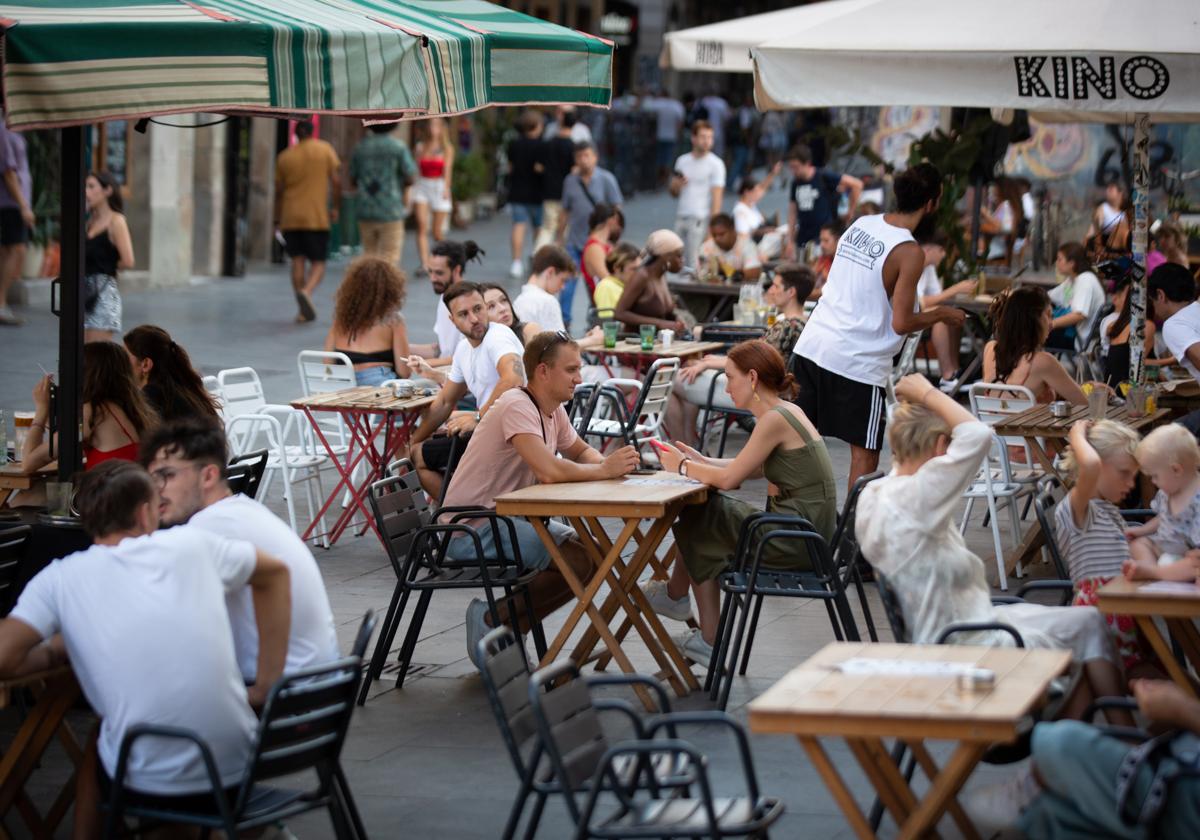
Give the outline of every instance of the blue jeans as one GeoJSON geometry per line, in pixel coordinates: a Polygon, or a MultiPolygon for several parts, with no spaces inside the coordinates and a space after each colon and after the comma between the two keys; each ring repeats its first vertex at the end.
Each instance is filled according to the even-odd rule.
{"type": "Polygon", "coordinates": [[[512,203],[511,207],[512,221],[514,225],[519,224],[530,224],[535,230],[541,226],[543,221],[543,206],[540,204],[530,204],[512,203]]]}
{"type": "Polygon", "coordinates": [[[371,367],[354,371],[358,386],[378,386],[386,381],[398,378],[395,371],[391,366],[385,365],[376,365],[371,367]]]}
{"type": "MultiPolygon", "coordinates": [[[[550,555],[534,528],[526,519],[513,517],[512,521],[523,567],[540,571],[546,569],[550,563],[550,555]]],[[[510,532],[503,523],[497,523],[497,529],[492,528],[490,521],[480,520],[475,525],[485,557],[496,558],[495,531],[499,530],[506,556],[512,559],[513,555],[510,532]]],[[[464,535],[453,537],[447,549],[447,555],[455,560],[466,561],[477,559],[474,541],[464,535]]],[[[576,535],[574,529],[553,520],[548,520],[547,526],[556,543],[560,545],[567,539],[576,535]]]]}
{"type": "MultiPolygon", "coordinates": [[[[575,291],[580,275],[576,274],[567,279],[559,294],[559,298],[564,324],[569,329],[571,322],[571,310],[575,291]]],[[[571,246],[567,246],[568,253],[577,266],[582,265],[582,250],[571,246]]]]}
{"type": "MultiPolygon", "coordinates": [[[[1128,838],[1136,840],[1153,837],[1180,838],[1200,836],[1200,777],[1180,777],[1170,783],[1167,800],[1154,829],[1126,825],[1117,810],[1117,771],[1130,748],[1129,744],[1106,735],[1094,727],[1075,720],[1037,724],[1033,734],[1033,762],[1047,788],[1021,816],[1019,827],[1029,837],[1041,840],[1093,840],[1098,837],[1128,838]]],[[[1131,817],[1141,808],[1153,778],[1153,769],[1147,764],[1139,768],[1128,803],[1131,817]]]]}

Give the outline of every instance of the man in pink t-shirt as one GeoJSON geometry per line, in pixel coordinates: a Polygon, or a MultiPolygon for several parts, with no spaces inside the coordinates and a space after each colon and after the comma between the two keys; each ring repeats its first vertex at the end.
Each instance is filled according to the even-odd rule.
{"type": "MultiPolygon", "coordinates": [[[[626,475],[640,464],[638,452],[632,445],[619,448],[606,457],[585,443],[573,429],[563,405],[582,381],[579,345],[562,332],[542,332],[526,344],[523,360],[528,386],[507,391],[495,401],[474,432],[447,491],[445,505],[493,508],[497,496],[538,483],[554,483],[610,479],[626,475]]],[[[515,517],[512,521],[523,566],[543,570],[529,586],[536,616],[542,619],[569,601],[573,595],[559,571],[551,566],[549,553],[527,520],[515,517]]],[[[563,556],[580,579],[586,581],[594,570],[589,556],[572,529],[551,519],[547,524],[563,556]]],[[[475,598],[467,608],[467,652],[474,662],[477,642],[487,632],[490,619],[486,602],[475,598]]],[[[475,548],[472,540],[460,537],[451,542],[448,554],[459,559],[474,559],[475,548]]],[[[485,555],[495,556],[494,529],[484,526],[478,530],[485,555]]],[[[500,528],[505,551],[511,556],[510,535],[500,528]]]]}

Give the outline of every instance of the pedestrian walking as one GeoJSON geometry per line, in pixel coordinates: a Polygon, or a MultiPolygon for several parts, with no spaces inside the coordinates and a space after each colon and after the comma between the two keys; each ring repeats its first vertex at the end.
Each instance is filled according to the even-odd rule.
{"type": "Polygon", "coordinates": [[[539,112],[530,110],[522,113],[517,120],[516,127],[520,136],[509,144],[507,152],[510,167],[509,174],[509,204],[512,216],[511,238],[512,258],[510,276],[517,279],[524,274],[524,257],[527,232],[536,232],[543,222],[543,192],[542,173],[545,167],[542,158],[546,144],[542,141],[543,119],[539,112]]]}
{"type": "Polygon", "coordinates": [[[813,153],[807,145],[796,145],[787,153],[785,160],[793,176],[789,198],[788,221],[788,233],[785,256],[789,259],[803,259],[805,246],[818,240],[821,227],[835,219],[840,193],[847,192],[849,199],[848,218],[854,218],[856,207],[863,188],[863,181],[852,176],[816,166],[813,162],[813,153]]]}
{"type": "Polygon", "coordinates": [[[35,218],[32,208],[32,183],[24,136],[19,132],[9,130],[0,115],[0,211],[0,325],[21,325],[21,321],[12,311],[7,302],[8,290],[20,275],[27,243],[31,236],[35,218]]]}
{"type": "Polygon", "coordinates": [[[376,256],[398,268],[402,259],[404,240],[404,222],[406,214],[408,188],[416,178],[417,168],[407,144],[393,133],[395,125],[386,123],[368,126],[368,130],[352,154],[350,168],[351,185],[357,190],[356,214],[364,255],[376,256]]]}
{"type": "Polygon", "coordinates": [[[886,424],[884,388],[905,334],[924,331],[938,322],[961,328],[966,313],[953,307],[935,306],[920,312],[916,289],[925,265],[925,254],[914,237],[914,231],[925,237],[941,198],[941,175],[935,166],[923,162],[898,175],[894,183],[896,212],[858,218],[841,238],[820,301],[793,349],[792,370],[800,387],[797,402],[823,435],[839,438],[852,446],[849,485],[877,468],[886,424]]]}
{"type": "Polygon", "coordinates": [[[126,218],[123,214],[123,201],[118,184],[109,172],[89,173],[85,185],[85,200],[88,210],[84,273],[84,342],[110,341],[122,331],[122,302],[117,283],[117,270],[132,268],[136,259],[126,218]]]}
{"type": "Polygon", "coordinates": [[[658,94],[647,98],[642,106],[643,110],[653,114],[656,122],[656,184],[661,185],[668,183],[679,144],[679,139],[683,129],[686,114],[683,103],[660,92],[658,94]]]}
{"type": "Polygon", "coordinates": [[[455,149],[444,119],[436,118],[427,122],[428,135],[417,144],[415,149],[419,176],[411,192],[411,198],[417,223],[417,244],[421,266],[427,266],[430,258],[430,233],[435,242],[444,239],[452,205],[451,194],[455,149]]]}
{"type": "Polygon", "coordinates": [[[541,149],[541,185],[543,214],[542,223],[534,243],[534,250],[555,242],[558,238],[562,208],[563,183],[575,164],[575,144],[571,137],[571,126],[558,124],[556,129],[547,126],[543,132],[543,145],[541,149]]]}
{"type": "Polygon", "coordinates": [[[677,158],[669,188],[671,195],[678,198],[675,229],[684,243],[684,266],[696,269],[700,246],[705,238],[710,217],[721,212],[726,174],[725,163],[712,151],[714,134],[712,127],[707,121],[699,120],[693,124],[691,134],[692,150],[677,158]]]}
{"type": "MultiPolygon", "coordinates": [[[[605,203],[619,209],[624,200],[615,175],[597,165],[598,158],[595,147],[589,143],[580,143],[575,146],[575,170],[564,178],[562,197],[562,211],[557,238],[560,244],[564,244],[569,255],[576,265],[580,264],[589,233],[589,219],[596,206],[605,203]]],[[[569,328],[571,321],[571,306],[579,276],[572,274],[559,295],[564,324],[569,328]]]]}
{"type": "Polygon", "coordinates": [[[296,320],[301,323],[316,320],[316,311],[311,296],[323,278],[328,255],[330,225],[338,220],[341,199],[340,160],[332,145],[313,136],[315,127],[311,121],[300,121],[295,126],[296,143],[279,154],[276,164],[275,185],[275,226],[283,235],[285,250],[291,261],[291,279],[299,311],[296,320]]]}

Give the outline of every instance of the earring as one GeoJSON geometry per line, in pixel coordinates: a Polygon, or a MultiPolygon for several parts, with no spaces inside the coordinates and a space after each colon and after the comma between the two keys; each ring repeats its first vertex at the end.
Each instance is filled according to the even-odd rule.
{"type": "Polygon", "coordinates": [[[757,393],[757,389],[756,386],[753,390],[752,394],[755,401],[760,401],[760,397],[757,393]]]}

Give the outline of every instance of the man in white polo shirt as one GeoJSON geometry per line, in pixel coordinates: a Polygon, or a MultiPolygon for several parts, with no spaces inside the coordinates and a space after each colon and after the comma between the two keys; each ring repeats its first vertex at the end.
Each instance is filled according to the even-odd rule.
{"type": "Polygon", "coordinates": [[[938,306],[920,312],[916,288],[925,264],[924,253],[914,238],[914,232],[931,224],[941,196],[941,175],[933,165],[922,162],[895,177],[896,212],[858,218],[841,237],[821,297],[793,350],[792,369],[800,388],[796,401],[822,435],[839,438],[852,446],[849,485],[877,468],[886,424],[884,388],[905,334],[923,331],[939,322],[961,327],[966,314],[960,309],[938,306]]]}
{"type": "Polygon", "coordinates": [[[722,159],[712,152],[714,141],[713,126],[703,120],[698,120],[693,124],[691,137],[692,149],[677,159],[669,187],[671,195],[678,197],[675,231],[684,241],[684,265],[695,268],[701,245],[705,237],[710,218],[721,212],[727,170],[722,159]]]}
{"type": "MultiPolygon", "coordinates": [[[[157,427],[142,442],[142,459],[159,489],[159,514],[163,528],[187,523],[222,537],[248,541],[261,550],[282,560],[290,570],[291,617],[285,673],[335,661],[339,655],[334,619],[320,570],[310,550],[289,525],[255,499],[231,492],[224,475],[228,459],[226,438],[220,427],[198,418],[177,421],[157,427]]],[[[239,668],[248,684],[254,682],[259,643],[254,608],[249,592],[242,588],[228,594],[226,600],[239,668]]]]}
{"type": "Polygon", "coordinates": [[[564,248],[551,244],[540,247],[534,254],[532,260],[532,274],[513,303],[514,314],[523,322],[536,324],[545,330],[556,331],[565,329],[560,301],[557,296],[567,281],[576,272],[576,265],[564,248]]]}
{"type": "Polygon", "coordinates": [[[465,449],[472,431],[497,398],[506,391],[524,384],[522,360],[523,346],[513,331],[503,324],[489,322],[482,289],[478,284],[463,282],[450,287],[442,298],[463,338],[455,350],[448,379],[411,438],[410,451],[422,485],[432,498],[437,499],[441,494],[443,475],[453,468],[465,449]],[[468,393],[472,394],[479,408],[475,412],[455,411],[456,404],[468,393]],[[446,421],[450,436],[427,440],[446,421]],[[453,435],[459,438],[453,463],[450,456],[453,435]]]}
{"type": "MultiPolygon", "coordinates": [[[[221,782],[227,789],[241,783],[257,725],[250,703],[261,704],[284,668],[290,615],[288,566],[243,541],[227,540],[190,525],[159,531],[158,496],[152,479],[140,465],[127,461],[110,461],[84,473],[75,502],[85,529],[95,540],[93,547],[52,563],[30,581],[9,617],[0,622],[0,677],[28,672],[64,661],[64,648],[87,699],[102,720],[97,743],[102,776],[98,779],[91,748],[78,775],[77,836],[82,822],[98,829],[97,786],[114,777],[121,742],[130,727],[140,724],[181,727],[199,735],[211,749],[221,782]],[[238,669],[225,604],[226,593],[248,587],[254,604],[259,644],[255,684],[248,690],[238,669]]],[[[209,780],[196,747],[183,740],[146,738],[136,742],[130,755],[126,783],[143,798],[168,807],[212,807],[209,780]]]]}

